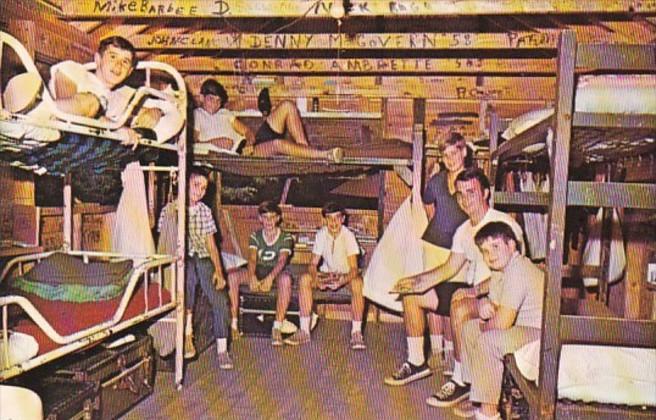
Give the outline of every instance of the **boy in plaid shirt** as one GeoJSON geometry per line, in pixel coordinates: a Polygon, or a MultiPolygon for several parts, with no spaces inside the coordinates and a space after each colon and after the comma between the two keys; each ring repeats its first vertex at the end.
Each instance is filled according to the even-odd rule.
{"type": "MultiPolygon", "coordinates": [[[[211,304],[213,317],[213,331],[216,339],[219,364],[220,369],[233,369],[233,364],[227,346],[227,339],[229,331],[229,298],[225,289],[226,283],[222,270],[220,253],[213,236],[218,231],[209,207],[201,201],[207,191],[208,179],[206,174],[196,168],[192,168],[189,182],[189,197],[188,220],[185,299],[186,317],[184,352],[185,358],[192,358],[197,354],[193,342],[192,319],[192,312],[195,301],[196,287],[200,286],[211,304]]],[[[166,211],[176,211],[172,203],[165,207],[160,218],[160,224],[166,211]]]]}

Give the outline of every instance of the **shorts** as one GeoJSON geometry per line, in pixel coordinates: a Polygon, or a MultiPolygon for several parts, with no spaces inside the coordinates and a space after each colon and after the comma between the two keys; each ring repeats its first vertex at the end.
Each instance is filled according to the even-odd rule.
{"type": "Polygon", "coordinates": [[[265,120],[261,125],[255,135],[255,145],[279,139],[284,139],[284,133],[278,133],[272,129],[268,122],[265,120]]]}
{"type": "Polygon", "coordinates": [[[451,301],[452,296],[457,290],[467,288],[471,288],[470,284],[459,282],[445,282],[447,283],[442,283],[434,287],[436,293],[438,298],[438,306],[436,311],[439,315],[446,316],[450,316],[451,301]]]}

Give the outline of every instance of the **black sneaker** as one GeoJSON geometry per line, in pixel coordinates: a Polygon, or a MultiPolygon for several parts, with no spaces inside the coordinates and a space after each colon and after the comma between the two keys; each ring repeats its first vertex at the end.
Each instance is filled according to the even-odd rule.
{"type": "Polygon", "coordinates": [[[402,365],[397,372],[392,375],[385,378],[384,383],[391,386],[401,386],[426,377],[432,374],[431,370],[426,362],[418,366],[406,361],[402,365]]]}
{"type": "Polygon", "coordinates": [[[449,407],[453,406],[469,397],[470,389],[470,385],[461,386],[453,381],[447,381],[440,389],[437,393],[429,397],[426,401],[427,404],[434,407],[449,407]]]}

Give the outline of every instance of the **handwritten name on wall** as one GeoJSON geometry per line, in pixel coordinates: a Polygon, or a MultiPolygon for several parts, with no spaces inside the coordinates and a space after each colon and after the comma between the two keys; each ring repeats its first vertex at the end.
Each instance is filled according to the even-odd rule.
{"type": "MultiPolygon", "coordinates": [[[[330,17],[341,0],[214,0],[96,0],[92,1],[64,0],[62,8],[66,16],[102,16],[171,17],[285,17],[330,17]]],[[[579,1],[571,0],[508,0],[504,1],[492,0],[471,1],[441,0],[422,1],[410,0],[384,1],[378,0],[351,0],[348,16],[449,16],[466,15],[523,13],[612,12],[625,12],[630,10],[635,13],[656,12],[656,0],[579,1]]]]}
{"type": "Polygon", "coordinates": [[[131,39],[137,49],[275,49],[279,50],[294,49],[460,49],[493,49],[504,48],[519,49],[556,48],[558,35],[557,31],[531,32],[483,33],[401,33],[379,34],[356,34],[352,36],[341,34],[314,34],[304,33],[292,34],[216,33],[212,31],[198,31],[193,33],[183,34],[170,34],[163,32],[151,34],[135,35],[131,39]]]}

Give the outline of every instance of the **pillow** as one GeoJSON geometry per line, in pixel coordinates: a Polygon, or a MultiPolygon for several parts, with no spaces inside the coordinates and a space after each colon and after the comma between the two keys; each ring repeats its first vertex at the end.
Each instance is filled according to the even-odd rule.
{"type": "Polygon", "coordinates": [[[501,136],[507,140],[511,139],[530,128],[550,117],[554,114],[554,108],[546,108],[529,111],[517,117],[512,120],[506,129],[501,136]]]}
{"type": "Polygon", "coordinates": [[[54,253],[37,264],[23,276],[27,281],[43,283],[51,285],[70,284],[76,284],[90,286],[103,286],[126,283],[128,273],[132,270],[132,261],[128,260],[119,262],[93,262],[85,263],[82,258],[62,253],[54,253]]]}

